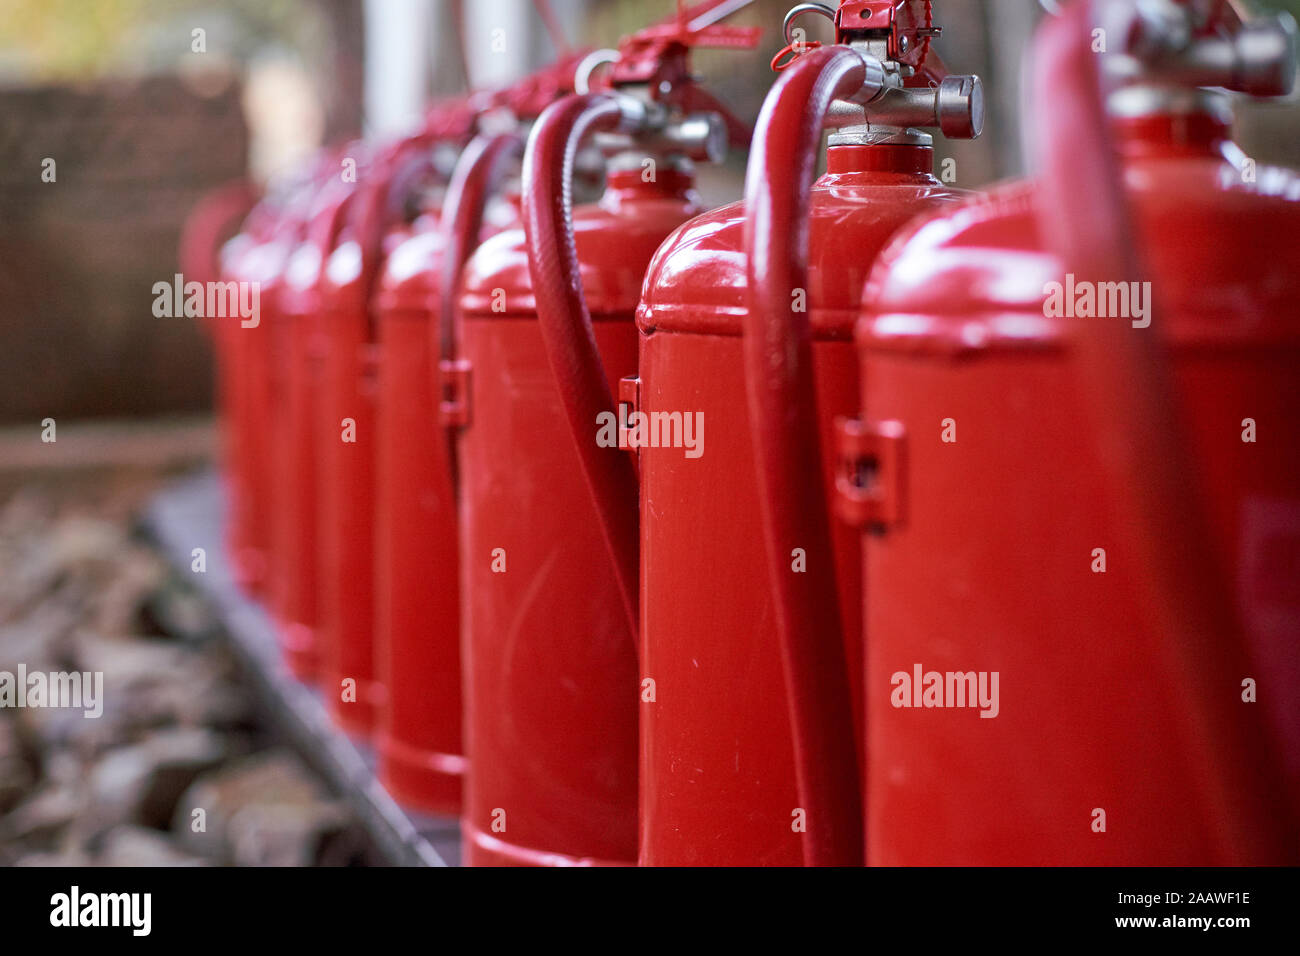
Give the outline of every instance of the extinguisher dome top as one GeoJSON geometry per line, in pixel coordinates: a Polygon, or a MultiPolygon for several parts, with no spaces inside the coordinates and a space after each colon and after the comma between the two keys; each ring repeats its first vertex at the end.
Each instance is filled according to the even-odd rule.
{"type": "MultiPolygon", "coordinates": [[[[862,286],[877,256],[897,230],[929,206],[962,200],[968,193],[945,186],[927,172],[914,168],[916,147],[898,147],[905,151],[894,171],[858,168],[825,174],[812,186],[809,229],[809,285],[805,298],[815,338],[849,340],[860,309],[862,286]]],[[[646,275],[643,296],[637,312],[638,325],[644,334],[661,330],[704,334],[741,335],[746,306],[745,217],[742,201],[711,210],[678,228],[658,250],[646,275]]],[[[886,149],[894,147],[836,147],[856,152],[886,149]]]]}
{"type": "MultiPolygon", "coordinates": [[[[1300,234],[1300,174],[1285,168],[1251,166],[1253,181],[1225,154],[1238,149],[1189,151],[1176,139],[1157,149],[1126,153],[1124,175],[1145,266],[1160,309],[1159,332],[1179,347],[1293,347],[1300,342],[1300,316],[1287,294],[1300,267],[1300,246],[1277,247],[1276,236],[1300,234]]],[[[957,355],[1064,347],[1081,322],[1109,319],[1070,318],[1047,306],[1049,295],[1077,300],[1076,286],[1057,258],[1043,249],[1032,182],[1009,183],[951,209],[919,220],[898,234],[878,260],[865,287],[856,337],[860,348],[957,355]]]]}
{"type": "Polygon", "coordinates": [[[229,275],[233,269],[239,268],[237,263],[241,262],[247,254],[249,250],[265,241],[262,237],[246,232],[240,232],[226,240],[222,245],[218,253],[222,275],[229,275]]]}
{"type": "Polygon", "coordinates": [[[224,260],[228,278],[259,283],[263,293],[278,287],[282,280],[289,257],[297,245],[298,237],[291,234],[279,234],[263,241],[255,241],[242,246],[236,246],[233,239],[223,253],[228,252],[230,257],[224,260]]]}
{"type": "Polygon", "coordinates": [[[287,259],[283,272],[282,307],[286,314],[301,315],[314,313],[320,300],[321,281],[326,260],[323,250],[310,241],[304,240],[297,245],[287,259]]]}
{"type": "MultiPolygon", "coordinates": [[[[327,258],[321,278],[321,288],[326,297],[327,306],[351,307],[365,292],[367,272],[362,244],[351,231],[345,232],[327,258]]],[[[372,291],[379,289],[384,277],[389,271],[388,262],[392,255],[412,238],[414,225],[397,223],[387,228],[381,242],[379,272],[372,275],[372,291]]]]}
{"type": "Polygon", "coordinates": [[[381,312],[397,311],[418,313],[426,318],[437,305],[440,289],[439,281],[445,244],[445,239],[441,229],[427,228],[415,232],[394,248],[387,258],[379,280],[375,304],[381,312]]]}
{"type": "MultiPolygon", "coordinates": [[[[580,278],[593,320],[632,316],[639,300],[646,266],[657,248],[676,227],[702,209],[688,175],[661,167],[654,182],[643,182],[640,172],[616,171],[610,175],[607,190],[599,203],[578,206],[573,209],[574,236],[580,267],[580,278]]],[[[481,318],[536,317],[525,233],[520,223],[484,241],[466,264],[462,277],[460,305],[463,315],[481,318]]]]}
{"type": "Polygon", "coordinates": [[[355,236],[346,235],[328,255],[325,260],[321,277],[321,287],[327,294],[348,288],[359,282],[362,274],[362,250],[359,242],[355,236]]]}
{"type": "Polygon", "coordinates": [[[994,189],[955,208],[921,218],[899,233],[879,258],[861,294],[861,318],[857,327],[857,340],[862,347],[889,347],[955,353],[999,345],[1010,347],[1041,347],[1057,341],[1056,328],[1043,316],[1044,285],[1060,277],[1058,263],[1052,255],[1041,251],[1030,182],[1016,182],[994,189]]]}

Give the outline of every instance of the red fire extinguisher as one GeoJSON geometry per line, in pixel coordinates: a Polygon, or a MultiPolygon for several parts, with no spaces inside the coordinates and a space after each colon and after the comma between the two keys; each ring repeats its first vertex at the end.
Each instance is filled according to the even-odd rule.
{"type": "MultiPolygon", "coordinates": [[[[392,172],[387,168],[401,153],[392,147],[378,151],[356,142],[337,152],[332,170],[317,191],[312,222],[285,265],[280,306],[282,320],[271,327],[271,400],[261,408],[279,410],[273,414],[270,482],[272,605],[287,666],[301,680],[321,678],[322,561],[325,554],[321,520],[323,453],[346,430],[325,434],[325,413],[334,411],[324,403],[325,360],[332,332],[344,336],[356,323],[321,321],[326,292],[339,292],[340,310],[364,323],[365,308],[348,310],[354,290],[338,291],[355,283],[347,276],[355,247],[350,246],[335,264],[340,280],[330,287],[326,267],[357,199],[359,181],[380,187],[392,172]]],[[[350,511],[336,523],[337,509],[330,509],[331,568],[357,569],[356,554],[366,552],[365,540],[351,541],[337,534],[338,525],[352,516],[350,511]]],[[[334,617],[338,626],[349,630],[346,640],[334,640],[334,648],[354,647],[358,616],[353,610],[366,602],[364,582],[348,581],[348,596],[357,598],[334,617]]],[[[331,455],[330,464],[347,473],[331,475],[350,487],[364,481],[365,455],[359,454],[343,460],[331,455]]],[[[438,124],[456,113],[454,108],[435,108],[428,121],[430,141],[441,131],[438,124]]],[[[331,376],[345,404],[355,387],[344,370],[331,376]]],[[[364,688],[367,655],[352,655],[346,667],[357,672],[364,688]]],[[[370,531],[368,522],[350,522],[350,530],[370,531]]],[[[347,344],[340,344],[337,355],[352,354],[347,344]]],[[[376,269],[372,256],[366,269],[376,269]]],[[[331,494],[330,505],[341,500],[331,494]]],[[[337,583],[337,572],[328,583],[337,583]]]]}
{"type": "Polygon", "coordinates": [[[1034,50],[1032,140],[1038,180],[1006,187],[909,230],[872,273],[858,330],[862,423],[845,425],[840,510],[872,532],[865,536],[868,862],[884,864],[1238,865],[1300,862],[1296,823],[1300,596],[1294,571],[1300,525],[1300,397],[1293,378],[1300,355],[1300,256],[1275,240],[1300,230],[1300,176],[1253,163],[1229,137],[1225,89],[1268,95],[1286,92],[1294,74],[1294,25],[1279,19],[1240,23],[1228,4],[1188,2],[1154,8],[1118,0],[1073,4],[1042,27],[1034,50]]]}
{"type": "Polygon", "coordinates": [[[857,384],[851,334],[866,273],[888,239],[914,215],[961,195],[932,176],[931,125],[954,137],[977,136],[983,120],[979,79],[947,75],[933,49],[929,3],[850,3],[836,11],[801,4],[786,20],[787,41],[795,39],[796,16],[811,10],[835,17],[837,44],[817,49],[791,44],[798,56],[767,97],[751,150],[745,203],[722,207],[689,223],[660,248],[648,274],[637,320],[642,333],[639,380],[624,381],[625,414],[633,444],[638,427],[650,429],[648,447],[640,447],[642,678],[655,682],[655,700],[642,704],[641,862],[648,865],[849,863],[860,862],[859,758],[853,734],[860,651],[857,542],[845,530],[819,526],[785,494],[825,495],[833,478],[832,417],[853,408],[857,384]],[[825,175],[813,183],[813,163],[828,113],[833,126],[825,175]],[[751,394],[772,388],[781,406],[746,400],[747,379],[751,394]],[[680,421],[684,440],[695,421],[694,443],[661,440],[680,421]],[[793,442],[794,474],[782,464],[783,442],[793,442]],[[808,730],[809,709],[829,718],[808,730]],[[792,652],[790,631],[810,639],[792,652]]]}
{"type": "MultiPolygon", "coordinates": [[[[712,99],[694,84],[686,66],[691,46],[753,46],[756,31],[710,25],[736,4],[712,2],[681,11],[678,19],[627,38],[610,58],[609,93],[575,95],[550,107],[530,136],[524,176],[524,230],[512,229],[486,241],[465,267],[453,405],[466,420],[457,444],[461,478],[467,748],[471,761],[462,826],[466,861],[472,864],[587,865],[635,863],[637,852],[637,669],[634,639],[636,599],[609,560],[580,459],[566,423],[576,391],[595,389],[607,397],[617,377],[636,367],[637,336],[632,320],[646,266],[656,248],[671,231],[701,210],[692,185],[691,162],[716,158],[729,132],[712,99]],[[581,378],[558,363],[547,338],[554,333],[557,285],[582,287],[577,306],[595,318],[586,347],[592,373],[581,378]],[[571,209],[571,179],[578,144],[589,131],[610,160],[600,203],[571,209]]],[[[581,435],[583,443],[595,440],[595,418],[581,435]]],[[[619,468],[632,464],[615,448],[619,468]]]]}
{"type": "Polygon", "coordinates": [[[483,234],[497,232],[509,222],[488,207],[524,148],[520,126],[568,91],[577,61],[571,56],[505,90],[474,95],[471,102],[483,130],[461,154],[441,208],[441,216],[394,248],[387,259],[375,301],[379,349],[378,450],[376,481],[376,672],[383,684],[386,701],[378,730],[379,774],[386,787],[402,803],[426,811],[459,814],[466,761],[462,741],[462,715],[456,470],[450,431],[429,426],[430,420],[449,426],[460,423],[456,408],[442,409],[444,375],[455,378],[452,346],[454,297],[462,268],[483,234]]]}
{"type": "Polygon", "coordinates": [[[254,319],[226,323],[220,334],[223,344],[217,346],[225,397],[223,401],[228,500],[227,523],[228,551],[235,579],[249,592],[270,596],[271,553],[270,466],[271,444],[266,410],[270,407],[270,330],[276,321],[283,270],[290,254],[301,238],[319,168],[310,168],[298,178],[276,184],[251,213],[242,231],[222,248],[222,279],[256,285],[259,295],[259,315],[254,319]]]}
{"type": "MultiPolygon", "coordinates": [[[[251,182],[241,180],[226,185],[203,198],[188,215],[182,233],[178,254],[179,264],[186,281],[210,282],[223,279],[224,275],[254,244],[267,238],[271,221],[269,205],[263,202],[251,182]]],[[[235,463],[239,459],[238,432],[234,425],[238,394],[232,350],[242,320],[237,316],[207,319],[216,359],[215,401],[221,433],[224,496],[228,510],[237,495],[235,463]]],[[[232,555],[240,553],[248,545],[234,532],[243,525],[228,523],[226,527],[226,552],[232,555]]]]}
{"type": "MultiPolygon", "coordinates": [[[[284,264],[279,303],[270,328],[271,395],[262,409],[266,418],[256,426],[269,430],[270,458],[269,502],[271,522],[272,609],[286,666],[298,679],[315,680],[319,675],[318,525],[317,516],[320,368],[323,341],[320,322],[322,281],[326,261],[342,230],[355,190],[355,182],[338,172],[320,190],[313,201],[314,209],[301,240],[284,264]]],[[[358,144],[341,162],[363,155],[358,144]]]]}
{"type": "Polygon", "coordinates": [[[241,251],[254,240],[253,229],[264,233],[269,215],[266,209],[246,228],[239,228],[254,210],[260,206],[262,198],[254,185],[246,180],[237,180],[215,190],[201,199],[186,217],[178,249],[178,261],[185,276],[201,283],[220,279],[226,239],[238,238],[233,253],[241,251]],[[230,233],[237,229],[234,237],[230,233]]]}
{"type": "Polygon", "coordinates": [[[381,693],[374,666],[375,587],[375,471],[379,432],[377,413],[379,357],[371,300],[386,255],[410,235],[412,218],[417,229],[436,223],[436,209],[425,209],[422,223],[415,207],[445,174],[468,134],[474,116],[465,103],[452,102],[432,109],[420,133],[385,147],[364,173],[343,235],[330,256],[323,275],[320,307],[323,365],[317,424],[319,431],[319,584],[322,684],[335,720],[344,728],[361,735],[371,732],[381,693]]]}

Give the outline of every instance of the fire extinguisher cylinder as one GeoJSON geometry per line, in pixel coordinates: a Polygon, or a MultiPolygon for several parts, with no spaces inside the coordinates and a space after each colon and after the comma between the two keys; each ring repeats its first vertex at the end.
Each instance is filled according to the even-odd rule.
{"type": "MultiPolygon", "coordinates": [[[[891,29],[860,28],[861,20],[874,12],[864,7],[852,27],[845,27],[847,3],[834,14],[839,44],[801,53],[768,95],[757,127],[747,173],[745,242],[747,291],[745,342],[746,385],[771,583],[776,596],[778,629],[793,737],[798,795],[810,821],[802,852],[807,865],[844,865],[862,862],[862,807],[859,778],[844,769],[855,765],[857,747],[843,631],[839,615],[826,488],[820,467],[822,461],[810,317],[792,304],[792,293],[809,286],[808,229],[795,228],[810,216],[813,161],[829,116],[839,129],[830,139],[831,146],[898,144],[930,145],[931,139],[917,127],[938,127],[952,137],[978,137],[983,127],[983,87],[975,76],[945,76],[922,87],[913,77],[926,60],[905,62],[901,52],[918,48],[896,21],[891,29]],[[789,556],[793,549],[804,549],[809,566],[828,569],[818,574],[790,573],[789,556]]],[[[794,20],[786,18],[787,40],[794,20]]]]}

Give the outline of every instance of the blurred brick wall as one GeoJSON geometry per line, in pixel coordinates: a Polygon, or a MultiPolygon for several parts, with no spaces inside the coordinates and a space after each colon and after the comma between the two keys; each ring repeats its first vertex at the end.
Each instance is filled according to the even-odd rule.
{"type": "Polygon", "coordinates": [[[174,275],[179,231],[190,206],[208,189],[244,174],[249,143],[235,78],[204,76],[201,94],[194,82],[166,76],[72,87],[58,86],[0,89],[0,421],[14,422],[66,417],[123,416],[203,410],[210,405],[211,354],[197,319],[153,317],[151,285],[174,275]],[[41,182],[44,158],[56,161],[57,182],[41,182]]]}

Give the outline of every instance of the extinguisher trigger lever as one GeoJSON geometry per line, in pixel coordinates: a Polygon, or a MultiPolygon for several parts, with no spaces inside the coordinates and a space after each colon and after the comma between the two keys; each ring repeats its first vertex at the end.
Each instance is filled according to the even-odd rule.
{"type": "Polygon", "coordinates": [[[452,360],[444,359],[439,362],[441,387],[439,406],[441,421],[445,427],[463,427],[470,424],[470,384],[471,364],[465,359],[452,360]]]}
{"type": "Polygon", "coordinates": [[[901,423],[894,421],[866,424],[859,420],[841,417],[836,420],[837,456],[835,475],[837,514],[849,524],[879,533],[901,524],[903,518],[902,495],[905,459],[905,433],[901,423]]]}

